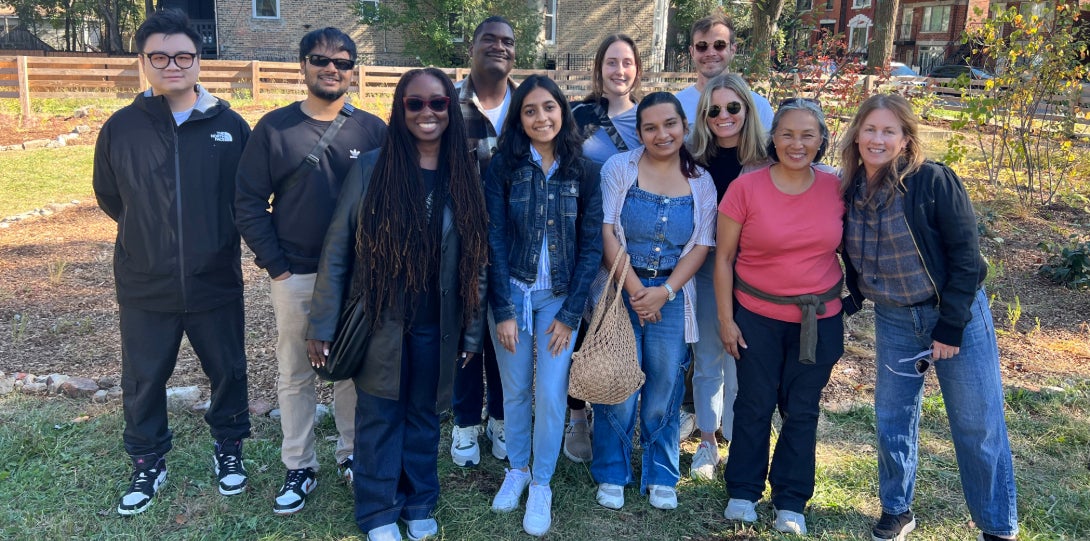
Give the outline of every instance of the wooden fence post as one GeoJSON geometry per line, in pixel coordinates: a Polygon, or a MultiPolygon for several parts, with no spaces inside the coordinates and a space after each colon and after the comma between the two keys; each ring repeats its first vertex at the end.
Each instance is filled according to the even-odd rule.
{"type": "Polygon", "coordinates": [[[254,103],[258,103],[260,100],[261,89],[260,72],[260,62],[254,59],[251,63],[251,92],[254,103]]]}
{"type": "Polygon", "coordinates": [[[24,123],[30,122],[31,114],[31,106],[29,82],[28,75],[27,60],[27,56],[18,56],[16,59],[19,101],[24,123]]]}
{"type": "Polygon", "coordinates": [[[366,70],[364,64],[357,65],[357,72],[356,74],[358,83],[359,99],[358,107],[362,108],[365,106],[366,88],[367,81],[366,80],[366,70]]]}
{"type": "Polygon", "coordinates": [[[136,64],[137,76],[137,82],[136,86],[137,90],[137,93],[139,93],[143,90],[146,83],[146,76],[144,68],[144,64],[140,55],[138,55],[134,60],[136,64]]]}

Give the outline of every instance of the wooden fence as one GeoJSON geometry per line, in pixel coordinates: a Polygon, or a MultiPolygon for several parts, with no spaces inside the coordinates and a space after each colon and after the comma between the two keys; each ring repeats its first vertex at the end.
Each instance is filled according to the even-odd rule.
{"type": "MultiPolygon", "coordinates": [[[[116,58],[0,56],[0,98],[19,98],[24,118],[31,115],[30,98],[127,98],[146,87],[143,64],[138,58],[116,58]]],[[[302,98],[307,93],[297,62],[201,60],[200,83],[211,92],[225,96],[244,95],[258,101],[263,99],[302,98]]],[[[376,100],[388,103],[400,77],[411,68],[370,66],[356,67],[356,83],[348,91],[358,96],[358,104],[376,100]]],[[[585,71],[547,70],[515,70],[512,75],[517,81],[535,73],[545,74],[555,80],[566,94],[573,97],[587,95],[591,85],[590,73],[585,71]]],[[[696,76],[690,73],[647,73],[641,84],[643,89],[676,91],[695,82],[696,76]]],[[[467,76],[468,68],[449,68],[443,70],[456,82],[467,76]]]]}
{"type": "MultiPolygon", "coordinates": [[[[146,87],[142,63],[138,57],[121,58],[10,56],[0,56],[0,98],[18,98],[24,118],[31,116],[31,98],[127,98],[146,87]]],[[[266,99],[301,99],[306,93],[298,63],[292,62],[201,60],[200,83],[211,92],[228,97],[238,95],[251,97],[255,101],[266,99]]],[[[384,104],[389,102],[399,78],[412,67],[356,66],[356,83],[348,90],[358,97],[356,103],[366,106],[376,102],[384,104]]],[[[588,94],[591,86],[590,71],[554,70],[516,70],[511,74],[517,81],[535,73],[544,74],[555,80],[566,95],[574,99],[588,94]]],[[[677,91],[696,82],[695,73],[645,73],[640,88],[645,92],[660,90],[677,91]]],[[[1037,114],[1047,117],[1062,113],[1059,106],[1077,110],[1070,97],[1056,97],[1037,114]]],[[[934,87],[928,90],[948,99],[959,100],[962,90],[944,87],[950,80],[936,79],[934,87]]],[[[1090,85],[1084,85],[1077,103],[1084,110],[1090,109],[1090,85]]],[[[442,70],[457,82],[468,76],[468,68],[449,68],[442,70]]],[[[1086,123],[1087,119],[1079,119],[1078,123],[1086,123]]],[[[982,92],[979,87],[970,92],[982,92]]]]}

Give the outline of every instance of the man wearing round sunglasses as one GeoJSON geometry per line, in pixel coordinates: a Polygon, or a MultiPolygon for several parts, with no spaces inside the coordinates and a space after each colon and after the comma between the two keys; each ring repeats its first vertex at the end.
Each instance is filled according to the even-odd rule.
{"type": "Polygon", "coordinates": [[[118,223],[114,259],[114,272],[120,324],[125,449],[134,466],[130,486],[120,500],[117,513],[127,516],[145,512],[167,477],[165,455],[172,447],[172,434],[168,424],[166,386],[176,364],[182,336],[186,336],[209,379],[212,392],[206,418],[213,440],[213,470],[220,494],[228,496],[245,492],[248,474],[243,466],[242,440],[250,436],[244,342],[244,313],[240,240],[233,223],[234,174],[251,129],[228,105],[196,83],[200,68],[197,46],[202,38],[181,11],[167,10],[154,13],[137,29],[135,39],[150,89],[136,96],[133,103],[114,113],[102,128],[96,143],[92,185],[100,208],[118,223]]]}
{"type": "MultiPolygon", "coordinates": [[[[498,140],[516,85],[510,77],[516,59],[515,38],[512,24],[502,16],[494,15],[485,19],[475,28],[469,49],[470,71],[468,77],[456,84],[470,151],[474,153],[482,180],[498,145],[498,140]]],[[[485,339],[483,355],[475,355],[459,367],[455,374],[452,405],[453,421],[451,456],[454,463],[462,467],[471,467],[481,463],[478,437],[481,432],[481,409],[486,400],[488,419],[484,432],[491,442],[493,456],[501,461],[507,458],[505,437],[502,387],[492,340],[485,339]]]]}
{"type": "MultiPolygon", "coordinates": [[[[321,248],[343,181],[358,156],[382,145],[387,127],[377,116],[345,105],[356,59],[356,43],[340,29],[329,27],[309,32],[301,39],[299,48],[300,68],[308,91],[305,100],[269,112],[258,122],[238,166],[235,220],[244,239],[255,255],[255,263],[270,275],[270,296],[278,333],[276,352],[278,371],[277,391],[282,432],[281,458],[288,471],[284,482],[274,500],[273,513],[284,516],[302,510],[316,483],[319,462],[315,450],[314,415],[317,401],[314,372],[307,354],[305,334],[321,248]],[[326,147],[314,156],[318,162],[302,165],[336,119],[346,116],[326,147]],[[271,213],[267,211],[272,196],[271,213]]],[[[333,416],[339,433],[334,453],[341,477],[351,484],[354,444],[356,395],[352,379],[333,383],[333,416]]]]}
{"type": "MultiPolygon", "coordinates": [[[[730,65],[734,57],[736,48],[732,23],[721,11],[715,11],[710,15],[694,22],[691,29],[691,37],[690,54],[698,77],[696,83],[676,93],[688,120],[691,124],[697,117],[697,104],[707,82],[720,74],[729,73],[730,65]]],[[[771,125],[774,112],[768,100],[753,91],[753,100],[765,130],[771,125]]]]}

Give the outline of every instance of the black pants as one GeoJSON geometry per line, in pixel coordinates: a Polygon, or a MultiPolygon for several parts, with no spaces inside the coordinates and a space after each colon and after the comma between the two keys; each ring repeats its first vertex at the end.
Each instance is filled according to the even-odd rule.
{"type": "Polygon", "coordinates": [[[121,380],[125,421],[124,444],[130,456],[153,454],[162,455],[172,448],[172,435],[167,422],[166,384],[174,370],[183,333],[187,336],[210,382],[211,392],[210,407],[204,416],[216,441],[244,438],[250,436],[244,333],[243,299],[239,298],[215,309],[193,313],[155,312],[120,305],[120,330],[122,345],[122,373],[121,380]]]}
{"type": "Polygon", "coordinates": [[[736,311],[735,320],[748,346],[737,361],[739,391],[734,406],[733,438],[724,475],[730,497],[758,502],[764,489],[766,476],[771,487],[771,500],[777,509],[802,512],[814,492],[816,437],[821,393],[829,380],[833,366],[843,353],[843,326],[841,313],[818,321],[818,335],[815,365],[799,363],[800,324],[766,318],[739,306],[736,311]],[[772,414],[778,407],[783,424],[773,454],[770,470],[768,464],[772,414]]]}

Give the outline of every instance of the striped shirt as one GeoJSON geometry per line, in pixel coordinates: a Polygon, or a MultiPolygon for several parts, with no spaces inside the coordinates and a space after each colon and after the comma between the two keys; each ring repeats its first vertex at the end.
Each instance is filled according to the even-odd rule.
{"type": "MultiPolygon", "coordinates": [[[[533,310],[531,299],[531,293],[535,291],[552,289],[550,268],[551,264],[548,247],[548,230],[546,229],[542,236],[541,255],[538,262],[537,273],[534,284],[527,284],[515,278],[510,278],[510,284],[523,292],[523,311],[524,329],[533,334],[532,316],[533,310]]],[[[542,163],[542,156],[531,144],[530,149],[531,161],[543,170],[542,163]]],[[[558,161],[554,160],[549,169],[545,173],[546,181],[550,180],[558,169],[558,161]]]]}
{"type": "MultiPolygon", "coordinates": [[[[465,124],[468,147],[478,162],[479,172],[482,179],[498,147],[498,136],[503,126],[493,126],[492,121],[484,114],[484,110],[476,95],[470,76],[455,85],[459,93],[459,105],[465,124]]],[[[516,85],[508,78],[508,95],[512,95],[516,85]]]]}

